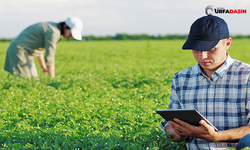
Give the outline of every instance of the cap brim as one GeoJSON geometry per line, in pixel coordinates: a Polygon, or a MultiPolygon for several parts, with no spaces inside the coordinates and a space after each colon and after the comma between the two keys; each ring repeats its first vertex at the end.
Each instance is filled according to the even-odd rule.
{"type": "Polygon", "coordinates": [[[187,40],[184,44],[182,48],[184,50],[188,50],[188,49],[200,51],[208,51],[212,49],[218,44],[220,40],[212,41],[195,40],[188,39],[187,40]]]}
{"type": "Polygon", "coordinates": [[[82,40],[82,38],[81,31],[77,30],[71,29],[71,33],[73,38],[77,40],[82,40]]]}

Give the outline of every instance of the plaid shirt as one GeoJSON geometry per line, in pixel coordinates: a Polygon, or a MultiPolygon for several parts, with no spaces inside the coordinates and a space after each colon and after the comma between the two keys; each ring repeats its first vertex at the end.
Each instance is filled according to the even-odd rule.
{"type": "MultiPolygon", "coordinates": [[[[172,90],[169,103],[169,109],[182,109],[195,108],[210,121],[213,125],[217,127],[219,131],[228,130],[233,128],[237,128],[242,126],[249,125],[250,113],[249,114],[250,106],[250,77],[250,65],[241,62],[233,59],[228,55],[227,59],[220,68],[217,69],[212,75],[213,81],[210,80],[201,70],[198,64],[188,68],[176,73],[172,81],[172,90]]],[[[236,147],[237,143],[215,142],[211,142],[196,138],[188,137],[186,144],[187,148],[191,150],[202,149],[225,149],[228,147],[236,147]]],[[[165,134],[165,127],[169,124],[164,120],[161,124],[162,129],[165,134]]]]}

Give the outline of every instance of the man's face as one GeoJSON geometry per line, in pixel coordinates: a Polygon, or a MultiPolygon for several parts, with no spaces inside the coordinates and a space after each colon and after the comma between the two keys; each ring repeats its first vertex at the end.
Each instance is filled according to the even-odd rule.
{"type": "Polygon", "coordinates": [[[63,37],[66,38],[71,38],[72,37],[71,30],[71,29],[66,26],[68,25],[64,25],[63,29],[64,31],[63,37]]]}
{"type": "Polygon", "coordinates": [[[227,57],[227,53],[226,52],[229,47],[231,43],[231,38],[227,38],[229,39],[220,40],[218,44],[212,49],[208,51],[202,51],[192,50],[194,56],[196,60],[204,70],[204,72],[208,75],[212,75],[212,73],[216,71],[225,61],[227,57]]]}

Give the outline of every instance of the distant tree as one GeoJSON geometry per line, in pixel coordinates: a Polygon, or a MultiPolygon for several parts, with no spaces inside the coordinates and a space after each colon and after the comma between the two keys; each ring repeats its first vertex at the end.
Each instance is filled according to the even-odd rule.
{"type": "Polygon", "coordinates": [[[164,37],[160,35],[158,35],[157,39],[161,40],[165,38],[164,37]]]}
{"type": "Polygon", "coordinates": [[[142,34],[140,37],[141,40],[145,40],[149,39],[149,35],[145,34],[142,34]]]}
{"type": "Polygon", "coordinates": [[[106,36],[105,39],[108,40],[112,40],[112,36],[106,36]]]}
{"type": "Polygon", "coordinates": [[[149,36],[149,40],[150,39],[154,40],[158,38],[155,36],[149,36]]]}
{"type": "Polygon", "coordinates": [[[133,35],[129,36],[131,40],[137,40],[141,37],[138,35],[133,35]]]}
{"type": "Polygon", "coordinates": [[[0,42],[9,42],[13,40],[11,39],[2,38],[1,40],[0,38],[0,42]]]}
{"type": "Polygon", "coordinates": [[[112,37],[116,40],[127,40],[128,39],[128,35],[126,34],[118,34],[114,37],[112,37]]]}
{"type": "Polygon", "coordinates": [[[89,41],[94,40],[98,40],[98,38],[92,35],[88,35],[90,36],[85,36],[81,37],[83,38],[83,40],[89,41]]]}
{"type": "Polygon", "coordinates": [[[242,39],[247,37],[243,35],[242,35],[237,35],[233,38],[238,39],[242,39]]]}
{"type": "Polygon", "coordinates": [[[180,39],[187,39],[188,37],[188,35],[182,35],[181,34],[180,39]]]}

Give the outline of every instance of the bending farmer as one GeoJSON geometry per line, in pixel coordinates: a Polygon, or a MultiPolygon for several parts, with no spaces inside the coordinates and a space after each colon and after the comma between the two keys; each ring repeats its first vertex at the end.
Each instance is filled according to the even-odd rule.
{"type": "Polygon", "coordinates": [[[78,18],[74,17],[70,17],[63,22],[55,23],[57,22],[42,22],[34,24],[28,27],[24,30],[13,40],[11,42],[7,50],[6,59],[4,69],[12,74],[20,76],[32,77],[36,77],[38,76],[34,60],[37,57],[41,68],[43,69],[43,72],[48,74],[52,77],[55,77],[55,55],[56,45],[62,36],[65,38],[70,38],[72,37],[77,40],[81,40],[82,38],[81,32],[83,27],[83,22],[78,18]],[[45,54],[45,59],[44,56],[44,52],[45,54]]]}

